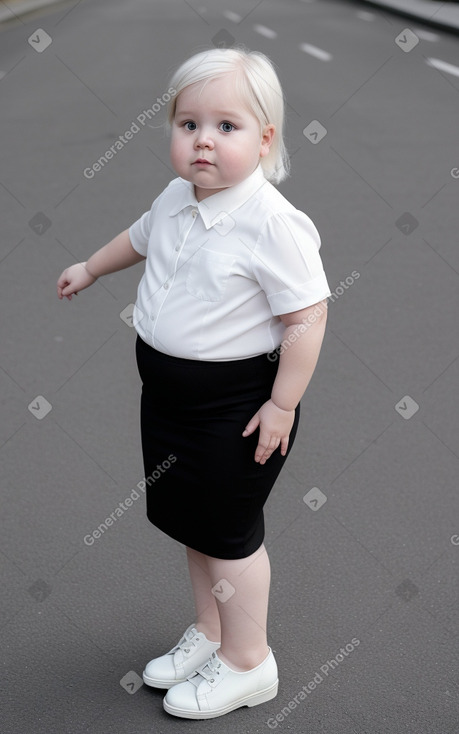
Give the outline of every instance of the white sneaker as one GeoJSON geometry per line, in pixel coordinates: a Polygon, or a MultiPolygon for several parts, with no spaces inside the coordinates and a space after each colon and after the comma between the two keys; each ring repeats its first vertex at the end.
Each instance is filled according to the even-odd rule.
{"type": "Polygon", "coordinates": [[[215,642],[208,640],[205,634],[198,632],[194,625],[190,625],[176,646],[171,649],[167,654],[152,660],[147,664],[143,673],[143,680],[148,686],[167,689],[174,685],[185,681],[190,674],[207,660],[212,653],[220,647],[220,642],[215,642]]]}
{"type": "Polygon", "coordinates": [[[192,719],[208,719],[217,717],[243,706],[254,706],[270,700],[277,695],[278,685],[278,676],[277,665],[270,647],[269,654],[262,663],[249,671],[239,672],[232,670],[220,659],[214,650],[208,661],[188,677],[187,681],[179,684],[170,689],[163,700],[164,709],[170,714],[180,717],[192,719]]]}

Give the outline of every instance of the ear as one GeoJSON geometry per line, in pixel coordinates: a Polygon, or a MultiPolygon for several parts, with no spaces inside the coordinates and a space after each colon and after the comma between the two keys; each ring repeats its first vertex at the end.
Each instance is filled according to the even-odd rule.
{"type": "Polygon", "coordinates": [[[269,152],[270,147],[273,141],[275,133],[275,127],[272,123],[268,125],[266,125],[262,132],[262,135],[260,147],[260,157],[265,157],[269,152]]]}

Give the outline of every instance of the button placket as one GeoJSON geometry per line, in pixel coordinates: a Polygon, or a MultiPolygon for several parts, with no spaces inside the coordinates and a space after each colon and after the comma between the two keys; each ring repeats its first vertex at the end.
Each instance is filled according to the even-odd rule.
{"type": "Polygon", "coordinates": [[[172,272],[168,279],[164,282],[160,291],[158,291],[158,298],[161,291],[163,295],[155,311],[150,313],[150,318],[153,325],[153,330],[152,334],[153,340],[158,324],[158,320],[163,305],[168,295],[167,291],[168,291],[173,283],[178,267],[181,253],[197,217],[198,211],[195,207],[191,212],[191,221],[187,215],[185,226],[181,228],[181,232],[179,234],[179,239],[173,249],[173,253],[179,253],[176,255],[172,254],[170,263],[172,272]]]}
{"type": "Polygon", "coordinates": [[[172,258],[172,263],[173,275],[170,277],[174,278],[178,268],[180,258],[183,248],[186,244],[188,238],[192,228],[195,222],[198,213],[198,209],[194,208],[191,211],[191,222],[189,221],[188,216],[186,217],[187,221],[187,226],[182,228],[182,230],[179,236],[179,241],[175,244],[174,252],[180,253],[172,258]]]}

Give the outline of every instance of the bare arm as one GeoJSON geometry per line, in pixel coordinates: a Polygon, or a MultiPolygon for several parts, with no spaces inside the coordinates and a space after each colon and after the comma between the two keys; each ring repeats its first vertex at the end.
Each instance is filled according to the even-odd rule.
{"type": "Polygon", "coordinates": [[[299,311],[279,316],[286,327],[279,352],[279,364],[270,399],[263,404],[247,425],[242,435],[247,437],[260,425],[259,441],[255,454],[255,461],[264,464],[280,444],[282,456],[286,454],[290,432],[294,422],[295,410],[311,379],[317,363],[325,331],[327,312],[326,300],[299,311]]]}
{"type": "Polygon", "coordinates": [[[272,390],[271,399],[277,407],[285,411],[294,410],[301,399],[310,381],[316,366],[324,337],[327,315],[327,306],[325,301],[297,312],[280,316],[286,328],[281,345],[279,366],[272,390]]]}
{"type": "Polygon", "coordinates": [[[97,279],[98,277],[127,268],[145,259],[145,257],[139,254],[133,247],[130,241],[128,229],[118,235],[106,245],[94,253],[86,263],[86,268],[89,274],[97,279]]]}
{"type": "Polygon", "coordinates": [[[71,300],[73,294],[78,295],[78,291],[90,286],[101,276],[124,269],[146,259],[135,250],[130,241],[128,230],[125,230],[91,256],[87,262],[78,263],[64,270],[57,282],[57,291],[59,299],[66,297],[71,300]]]}

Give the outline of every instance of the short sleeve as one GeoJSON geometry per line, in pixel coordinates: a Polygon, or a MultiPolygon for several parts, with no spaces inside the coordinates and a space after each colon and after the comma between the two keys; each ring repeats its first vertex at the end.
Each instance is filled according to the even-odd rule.
{"type": "Polygon", "coordinates": [[[153,229],[154,221],[158,207],[163,198],[168,190],[181,179],[173,179],[168,185],[157,197],[153,202],[150,210],[146,212],[136,221],[129,227],[129,237],[133,247],[140,254],[145,257],[147,256],[148,245],[151,233],[153,229]]]}
{"type": "Polygon", "coordinates": [[[151,231],[152,231],[154,218],[158,203],[161,199],[163,194],[160,194],[153,202],[150,210],[146,212],[136,221],[129,227],[129,237],[132,245],[137,252],[145,257],[147,256],[148,245],[151,231]]]}
{"type": "Polygon", "coordinates": [[[147,255],[148,244],[151,230],[151,222],[153,213],[154,203],[152,208],[146,212],[136,221],[129,227],[129,238],[134,249],[145,258],[147,255]]]}
{"type": "Polygon", "coordinates": [[[265,293],[274,316],[299,310],[323,300],[331,294],[319,252],[321,242],[319,234],[312,220],[304,213],[298,210],[273,214],[267,221],[262,229],[252,256],[252,270],[257,280],[265,293]]]}

